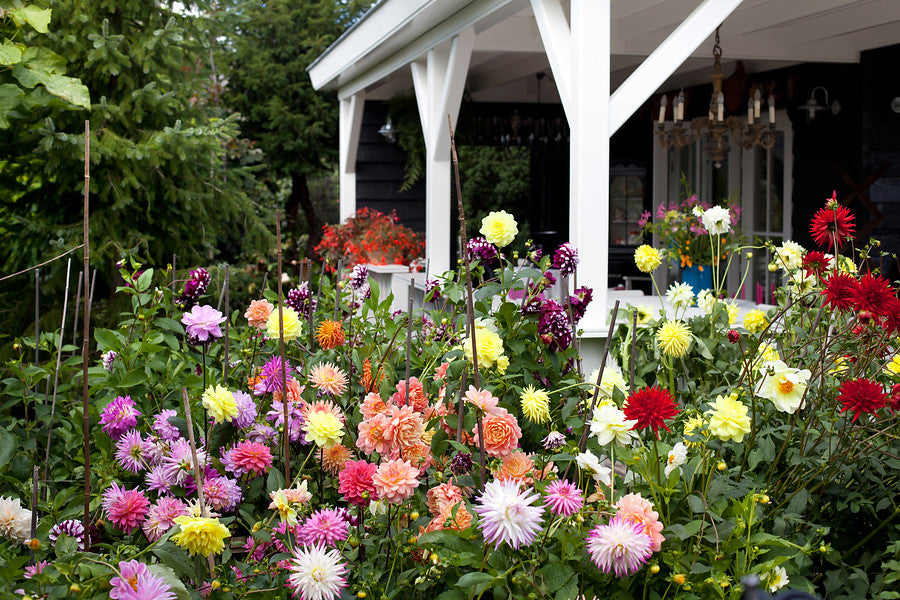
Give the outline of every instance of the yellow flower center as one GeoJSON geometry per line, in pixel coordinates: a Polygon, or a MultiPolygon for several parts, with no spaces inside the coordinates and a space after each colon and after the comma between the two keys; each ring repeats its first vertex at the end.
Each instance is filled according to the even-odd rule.
{"type": "Polygon", "coordinates": [[[317,566],[312,569],[310,573],[310,577],[317,582],[321,582],[325,580],[326,574],[325,570],[321,567],[317,566]]]}
{"type": "Polygon", "coordinates": [[[794,383],[786,378],[781,378],[777,384],[778,392],[781,394],[788,394],[792,392],[794,388],[794,383]]]}
{"type": "Polygon", "coordinates": [[[137,575],[133,575],[133,576],[126,578],[126,580],[133,590],[137,591],[137,575]]]}

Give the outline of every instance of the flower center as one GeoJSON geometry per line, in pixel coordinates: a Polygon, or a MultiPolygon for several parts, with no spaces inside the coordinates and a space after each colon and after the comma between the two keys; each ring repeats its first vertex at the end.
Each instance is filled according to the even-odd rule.
{"type": "Polygon", "coordinates": [[[137,591],[137,576],[136,574],[132,576],[127,578],[126,579],[126,580],[133,590],[137,591]]]}
{"type": "Polygon", "coordinates": [[[318,583],[320,583],[325,580],[326,574],[325,570],[321,567],[317,566],[311,570],[310,575],[311,578],[318,583]]]}
{"type": "Polygon", "coordinates": [[[784,377],[779,380],[777,384],[778,392],[781,394],[788,394],[792,392],[794,388],[794,383],[784,377]]]}

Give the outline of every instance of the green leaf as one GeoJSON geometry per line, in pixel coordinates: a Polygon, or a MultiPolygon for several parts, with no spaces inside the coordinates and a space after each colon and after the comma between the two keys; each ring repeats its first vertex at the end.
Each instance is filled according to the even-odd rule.
{"type": "Polygon", "coordinates": [[[117,386],[127,388],[136,386],[145,382],[148,378],[143,366],[136,368],[124,375],[117,386]]]}
{"type": "Polygon", "coordinates": [[[9,463],[16,451],[18,444],[17,437],[11,432],[4,430],[0,430],[0,465],[5,465],[9,463]]]}
{"type": "Polygon", "coordinates": [[[25,6],[8,11],[13,17],[17,24],[27,23],[33,27],[38,33],[48,33],[48,28],[51,18],[51,8],[44,9],[34,6],[25,6]]]}
{"type": "Polygon", "coordinates": [[[0,128],[8,128],[10,124],[6,117],[10,111],[16,107],[25,93],[19,86],[9,83],[0,85],[0,128]]]}
{"type": "Polygon", "coordinates": [[[100,347],[99,350],[108,350],[121,351],[121,343],[115,332],[111,330],[98,328],[94,330],[94,337],[100,347]]]}
{"type": "Polygon", "coordinates": [[[556,592],[565,586],[569,579],[575,576],[574,572],[570,567],[557,564],[548,564],[541,568],[538,573],[540,574],[548,588],[552,592],[556,592]]]}
{"type": "Polygon", "coordinates": [[[472,587],[476,585],[493,581],[495,577],[487,573],[475,572],[470,572],[460,577],[456,584],[459,587],[465,588],[472,587]]]}
{"type": "Polygon", "coordinates": [[[270,469],[267,479],[267,491],[271,492],[284,488],[285,484],[285,480],[283,474],[277,469],[270,469]]]}
{"type": "Polygon", "coordinates": [[[153,277],[153,269],[151,268],[143,272],[139,277],[137,283],[137,290],[140,292],[146,291],[148,289],[153,277]]]}
{"type": "Polygon", "coordinates": [[[22,58],[22,52],[19,47],[8,42],[4,42],[0,47],[0,65],[12,66],[20,62],[22,58]]]}
{"type": "Polygon", "coordinates": [[[148,571],[163,578],[170,587],[178,600],[191,600],[191,596],[184,584],[175,573],[173,569],[166,565],[157,563],[148,565],[147,566],[148,571]]]}

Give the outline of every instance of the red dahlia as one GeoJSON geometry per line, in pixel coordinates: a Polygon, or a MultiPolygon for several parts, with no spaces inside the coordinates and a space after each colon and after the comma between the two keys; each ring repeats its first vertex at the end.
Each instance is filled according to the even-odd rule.
{"type": "Polygon", "coordinates": [[[841,311],[850,311],[854,306],[854,295],[858,285],[857,279],[845,273],[837,273],[829,276],[825,283],[825,288],[822,293],[826,296],[826,303],[834,309],[841,311]]]}
{"type": "Polygon", "coordinates": [[[879,317],[885,317],[890,311],[893,302],[896,298],[896,293],[891,287],[889,282],[883,278],[874,276],[870,273],[866,273],[859,281],[852,295],[854,307],[859,311],[868,311],[879,317]]]}
{"type": "Polygon", "coordinates": [[[896,298],[893,298],[885,315],[883,325],[888,335],[892,335],[900,330],[900,299],[896,298]]]}
{"type": "Polygon", "coordinates": [[[656,386],[636,391],[627,398],[623,407],[623,411],[627,419],[637,421],[633,428],[639,430],[650,427],[659,440],[658,431],[660,427],[670,431],[663,421],[674,417],[680,412],[673,397],[668,390],[656,386]]]}
{"type": "Polygon", "coordinates": [[[881,384],[862,378],[845,382],[840,386],[838,400],[843,406],[841,412],[853,412],[855,417],[851,420],[855,422],[860,415],[866,413],[873,414],[879,409],[889,404],[889,399],[881,384]]]}
{"type": "Polygon", "coordinates": [[[831,258],[819,251],[809,251],[804,256],[802,260],[802,266],[807,277],[814,275],[819,278],[823,277],[830,267],[831,262],[831,258]]]}
{"type": "Polygon", "coordinates": [[[900,411],[900,384],[894,384],[892,387],[890,398],[889,400],[891,409],[895,412],[900,411]]]}
{"type": "Polygon", "coordinates": [[[837,202],[835,190],[831,199],[826,202],[826,206],[818,211],[813,217],[810,229],[813,238],[819,245],[826,246],[830,249],[835,245],[839,248],[845,241],[853,239],[855,228],[851,211],[837,202]]]}

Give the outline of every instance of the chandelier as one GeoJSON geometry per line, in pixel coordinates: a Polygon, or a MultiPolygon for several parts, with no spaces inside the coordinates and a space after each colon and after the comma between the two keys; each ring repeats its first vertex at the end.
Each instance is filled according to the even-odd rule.
{"type": "Polygon", "coordinates": [[[768,125],[764,125],[760,120],[762,93],[758,87],[749,98],[746,124],[741,118],[734,116],[725,116],[725,97],[722,89],[725,76],[721,69],[722,49],[720,45],[719,27],[715,33],[715,43],[713,48],[714,68],[710,75],[713,87],[708,116],[695,118],[688,122],[684,120],[685,97],[683,89],[673,98],[672,121],[667,123],[667,97],[662,95],[656,131],[660,144],[667,149],[684,147],[694,143],[701,135],[707,135],[707,152],[715,167],[720,168],[730,149],[728,134],[730,132],[734,141],[746,149],[758,146],[767,149],[772,148],[776,140],[775,110],[774,97],[771,93],[767,98],[768,110],[768,125]]]}

